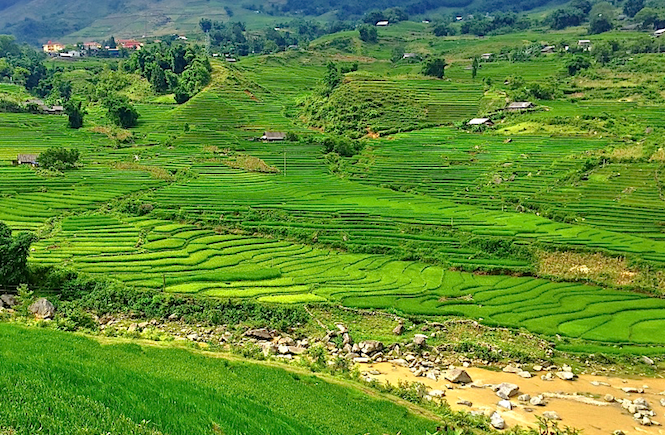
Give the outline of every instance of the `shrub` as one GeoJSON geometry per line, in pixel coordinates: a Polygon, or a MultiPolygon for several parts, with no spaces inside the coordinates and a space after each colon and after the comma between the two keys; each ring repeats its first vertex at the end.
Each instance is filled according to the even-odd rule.
{"type": "Polygon", "coordinates": [[[48,149],[39,155],[39,162],[40,166],[46,169],[53,170],[62,171],[70,169],[75,169],[79,160],[80,155],[78,149],[69,149],[58,147],[53,147],[48,149]]]}

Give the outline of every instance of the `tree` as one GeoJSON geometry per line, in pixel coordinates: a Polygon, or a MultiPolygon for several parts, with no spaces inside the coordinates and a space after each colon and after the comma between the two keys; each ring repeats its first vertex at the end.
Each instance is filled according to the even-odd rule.
{"type": "Polygon", "coordinates": [[[580,55],[576,55],[567,62],[566,67],[570,76],[574,76],[575,75],[582,70],[590,67],[591,65],[590,61],[585,57],[580,55]]]}
{"type": "Polygon", "coordinates": [[[328,93],[332,92],[341,82],[342,79],[341,74],[337,66],[334,62],[329,62],[327,65],[327,71],[324,77],[324,83],[327,89],[328,93]]]}
{"type": "Polygon", "coordinates": [[[573,0],[569,3],[569,7],[581,10],[584,14],[588,14],[591,10],[592,6],[591,2],[588,0],[573,0]]]}
{"type": "Polygon", "coordinates": [[[377,27],[365,24],[358,27],[360,39],[365,42],[375,43],[378,42],[378,33],[376,28],[377,27]]]}
{"type": "Polygon", "coordinates": [[[212,21],[209,19],[205,18],[201,18],[199,22],[199,25],[202,31],[205,33],[209,32],[212,28],[212,21]]]}
{"type": "Polygon", "coordinates": [[[613,26],[611,20],[605,15],[601,14],[594,16],[590,19],[589,28],[589,32],[592,34],[597,34],[606,32],[611,30],[613,26]]]}
{"type": "Polygon", "coordinates": [[[478,57],[474,57],[472,63],[472,78],[475,79],[477,75],[477,73],[479,66],[479,62],[478,57]]]}
{"type": "Polygon", "coordinates": [[[4,222],[0,222],[0,286],[15,286],[27,282],[28,276],[27,258],[29,254],[31,244],[38,239],[34,234],[23,232],[19,233],[14,237],[10,228],[4,222]]]}
{"type": "Polygon", "coordinates": [[[68,149],[60,147],[51,147],[40,154],[38,159],[40,166],[49,169],[62,171],[75,168],[80,156],[78,149],[68,149]]]}
{"type": "Polygon", "coordinates": [[[443,59],[439,58],[434,58],[426,61],[423,67],[422,72],[424,75],[431,76],[439,78],[444,78],[444,70],[447,65],[443,59]]]}
{"type": "Polygon", "coordinates": [[[82,101],[69,100],[65,105],[65,112],[68,117],[68,124],[70,128],[75,129],[80,129],[83,125],[83,121],[84,117],[87,113],[83,106],[82,101]]]}
{"type": "Polygon", "coordinates": [[[585,20],[585,15],[582,10],[576,8],[572,8],[561,8],[556,10],[549,15],[548,20],[552,29],[561,30],[567,27],[580,25],[585,20]]]}
{"type": "Polygon", "coordinates": [[[438,37],[448,36],[452,36],[455,35],[455,31],[453,27],[446,23],[440,23],[436,25],[435,25],[432,30],[434,35],[438,37]]]}
{"type": "Polygon", "coordinates": [[[104,106],[109,110],[107,115],[112,122],[121,127],[125,128],[129,128],[137,125],[139,116],[140,116],[135,108],[126,97],[110,94],[103,102],[104,106]]]}
{"type": "Polygon", "coordinates": [[[637,13],[643,9],[645,5],[643,0],[627,0],[624,6],[623,10],[624,14],[631,18],[634,17],[637,13]]]}

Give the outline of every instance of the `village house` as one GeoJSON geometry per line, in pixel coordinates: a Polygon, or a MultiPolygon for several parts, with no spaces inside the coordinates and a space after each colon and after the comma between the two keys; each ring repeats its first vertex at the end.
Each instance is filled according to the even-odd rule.
{"type": "Polygon", "coordinates": [[[555,49],[555,46],[551,45],[548,45],[541,49],[541,53],[545,54],[549,54],[554,53],[555,49]]]}
{"type": "Polygon", "coordinates": [[[592,45],[590,40],[585,40],[587,39],[583,40],[579,40],[577,45],[585,51],[588,51],[592,49],[592,45]]]}
{"type": "Polygon", "coordinates": [[[50,54],[55,53],[57,53],[65,49],[65,45],[60,43],[49,41],[48,42],[48,43],[43,45],[43,52],[50,54]]]}
{"type": "Polygon", "coordinates": [[[18,154],[17,158],[16,160],[12,160],[12,164],[15,166],[19,165],[28,164],[34,166],[38,166],[38,159],[39,155],[37,154],[18,154]]]}
{"type": "Polygon", "coordinates": [[[661,29],[659,29],[654,32],[654,36],[657,37],[659,37],[665,34],[665,28],[661,29]]]}
{"type": "Polygon", "coordinates": [[[96,42],[84,42],[83,45],[84,50],[91,51],[96,51],[101,49],[102,47],[102,45],[100,43],[96,42]]]}
{"type": "Polygon", "coordinates": [[[481,59],[484,60],[491,60],[493,56],[493,53],[485,53],[481,55],[481,59]]]}
{"type": "Polygon", "coordinates": [[[385,20],[381,20],[376,23],[376,26],[384,27],[389,25],[389,21],[385,20]]]}
{"type": "Polygon", "coordinates": [[[276,132],[266,131],[262,137],[259,139],[261,140],[270,142],[275,141],[281,141],[285,140],[286,136],[286,133],[282,132],[276,132]]]}
{"type": "Polygon", "coordinates": [[[490,127],[494,125],[494,123],[488,118],[472,118],[467,124],[467,125],[472,126],[477,126],[482,125],[490,127]]]}
{"type": "Polygon", "coordinates": [[[418,54],[414,53],[404,53],[402,57],[402,59],[416,59],[419,57],[418,54]]]}
{"type": "Polygon", "coordinates": [[[511,111],[526,110],[534,107],[534,104],[531,102],[513,102],[509,104],[509,106],[505,109],[511,111]]]}
{"type": "Polygon", "coordinates": [[[143,43],[133,39],[118,39],[116,42],[119,47],[124,48],[130,50],[140,50],[143,45],[143,43]]]}
{"type": "Polygon", "coordinates": [[[82,52],[77,50],[71,50],[71,51],[59,53],[59,57],[68,58],[78,58],[82,57],[82,52]]]}

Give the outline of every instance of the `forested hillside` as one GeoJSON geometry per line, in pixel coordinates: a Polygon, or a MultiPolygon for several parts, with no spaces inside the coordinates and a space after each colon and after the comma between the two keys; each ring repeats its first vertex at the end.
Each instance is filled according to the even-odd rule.
{"type": "Polygon", "coordinates": [[[77,41],[107,37],[113,34],[130,37],[170,34],[175,32],[184,33],[196,31],[199,18],[206,17],[226,22],[233,21],[243,21],[250,28],[271,28],[287,19],[309,17],[318,17],[324,21],[360,20],[369,13],[398,8],[402,17],[410,16],[435,17],[443,13],[449,18],[454,14],[501,11],[520,12],[559,2],[551,0],[519,1],[493,0],[371,0],[366,2],[319,0],[312,1],[298,0],[288,0],[284,2],[235,2],[231,0],[221,0],[206,2],[163,0],[103,0],[99,1],[83,0],[78,1],[56,0],[45,2],[41,0],[0,0],[0,34],[12,34],[22,41],[37,45],[48,40],[70,35],[77,41]]]}

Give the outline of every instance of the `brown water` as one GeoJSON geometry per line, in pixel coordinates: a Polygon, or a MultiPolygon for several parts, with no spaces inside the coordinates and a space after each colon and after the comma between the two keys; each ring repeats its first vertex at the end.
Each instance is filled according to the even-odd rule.
{"type": "Polygon", "coordinates": [[[659,394],[665,390],[665,379],[643,378],[626,379],[601,376],[581,375],[576,381],[567,381],[556,379],[548,382],[540,378],[541,373],[531,373],[535,376],[527,380],[511,373],[497,372],[479,368],[465,368],[475,383],[483,384],[514,383],[520,387],[520,394],[528,394],[532,396],[549,393],[568,395],[576,394],[591,397],[596,404],[583,403],[571,397],[557,398],[546,398],[548,406],[542,407],[525,404],[521,405],[515,396],[511,401],[515,407],[510,411],[497,407],[500,398],[489,388],[478,388],[454,386],[453,390],[447,390],[446,385],[450,383],[444,379],[437,381],[427,378],[414,376],[408,368],[387,363],[362,364],[361,370],[377,370],[382,374],[371,376],[382,382],[387,381],[394,385],[399,381],[420,382],[433,389],[446,390],[446,400],[453,409],[466,411],[486,409],[498,410],[509,427],[517,425],[532,427],[536,425],[536,415],[540,415],[545,411],[554,411],[561,417],[560,426],[568,426],[583,430],[585,435],[611,434],[614,430],[622,430],[628,434],[665,434],[665,427],[651,426],[642,426],[618,403],[605,404],[603,398],[607,393],[617,398],[625,398],[633,400],[641,396],[647,400],[656,414],[652,419],[665,425],[665,407],[661,406],[660,399],[665,397],[659,394]],[[645,388],[644,394],[633,394],[622,392],[623,387],[645,388]],[[456,404],[462,400],[473,402],[471,407],[456,404]],[[592,381],[607,383],[611,386],[593,386],[592,381]],[[531,408],[533,412],[528,412],[525,408],[531,408]]]}

